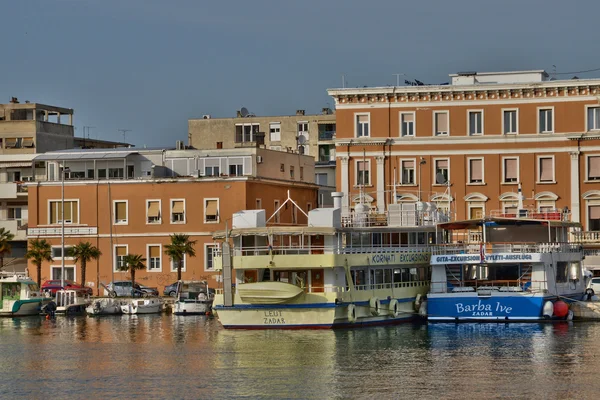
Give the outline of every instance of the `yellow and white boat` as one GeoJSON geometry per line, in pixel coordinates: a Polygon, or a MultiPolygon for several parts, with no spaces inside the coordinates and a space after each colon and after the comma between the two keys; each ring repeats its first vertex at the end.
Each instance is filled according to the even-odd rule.
{"type": "Polygon", "coordinates": [[[435,210],[423,211],[392,206],[385,214],[372,213],[360,203],[351,215],[342,219],[341,207],[314,209],[307,214],[308,222],[307,226],[268,226],[264,210],[246,210],[233,214],[233,229],[215,233],[215,239],[224,240],[214,260],[215,268],[221,271],[223,287],[217,289],[213,307],[224,328],[260,329],[271,328],[287,329],[350,327],[397,323],[410,320],[417,315],[419,299],[428,292],[430,279],[430,245],[441,241],[441,235],[436,232],[435,225],[446,217],[435,210]]]}

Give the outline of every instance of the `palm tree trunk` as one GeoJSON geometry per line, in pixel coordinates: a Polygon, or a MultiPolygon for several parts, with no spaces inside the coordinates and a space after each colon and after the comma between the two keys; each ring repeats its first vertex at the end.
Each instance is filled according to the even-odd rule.
{"type": "Polygon", "coordinates": [[[35,263],[37,268],[37,281],[38,287],[41,291],[41,262],[37,263],[35,263]]]}
{"type": "Polygon", "coordinates": [[[177,260],[177,270],[178,276],[177,274],[178,278],[178,281],[181,280],[181,260],[177,260]]]}
{"type": "Polygon", "coordinates": [[[81,260],[81,282],[82,286],[85,286],[86,278],[86,261],[83,257],[81,260]]]}
{"type": "Polygon", "coordinates": [[[0,256],[0,271],[3,270],[4,266],[4,258],[3,254],[1,255],[0,256]]]}
{"type": "Polygon", "coordinates": [[[134,289],[135,283],[135,270],[134,268],[130,268],[130,272],[132,281],[132,297],[134,296],[135,292],[135,287],[134,289]]]}

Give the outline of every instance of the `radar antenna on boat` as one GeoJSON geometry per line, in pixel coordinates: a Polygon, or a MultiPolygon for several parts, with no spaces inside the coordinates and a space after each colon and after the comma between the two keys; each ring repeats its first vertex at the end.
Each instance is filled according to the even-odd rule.
{"type": "Polygon", "coordinates": [[[308,220],[308,215],[290,196],[290,192],[288,189],[287,194],[287,198],[275,211],[267,220],[266,223],[267,223],[276,216],[277,213],[289,202],[290,202],[303,213],[306,217],[308,220]]]}

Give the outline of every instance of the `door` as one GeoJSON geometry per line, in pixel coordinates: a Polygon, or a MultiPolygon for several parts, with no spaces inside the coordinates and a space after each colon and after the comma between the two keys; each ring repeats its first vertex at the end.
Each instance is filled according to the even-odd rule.
{"type": "Polygon", "coordinates": [[[245,270],[244,273],[244,283],[250,283],[257,282],[257,279],[258,275],[257,270],[245,270]]]}
{"type": "Polygon", "coordinates": [[[324,270],[322,269],[318,269],[314,270],[311,270],[311,292],[324,292],[324,270]]]}

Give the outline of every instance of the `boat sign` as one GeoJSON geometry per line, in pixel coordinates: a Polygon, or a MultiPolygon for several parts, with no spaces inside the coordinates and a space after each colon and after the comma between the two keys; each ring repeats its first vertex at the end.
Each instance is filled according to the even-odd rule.
{"type": "Polygon", "coordinates": [[[507,318],[511,319],[518,318],[535,318],[541,316],[543,301],[543,297],[521,296],[503,297],[479,298],[474,296],[470,297],[455,297],[449,296],[445,298],[441,297],[432,298],[428,298],[428,313],[430,317],[447,318],[463,318],[467,319],[471,318],[507,318]]]}
{"type": "Polygon", "coordinates": [[[375,254],[369,257],[370,265],[404,264],[425,263],[429,262],[430,258],[430,253],[423,252],[421,253],[397,253],[375,254]]]}
{"type": "Polygon", "coordinates": [[[503,263],[526,262],[541,262],[542,254],[538,253],[492,253],[483,255],[477,254],[466,254],[444,255],[440,255],[432,256],[431,260],[431,264],[468,264],[491,263],[503,263]]]}

